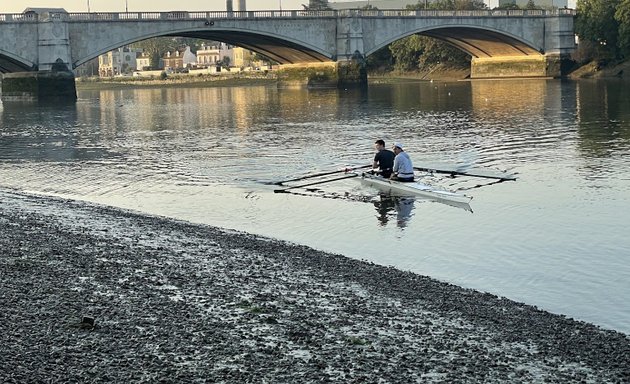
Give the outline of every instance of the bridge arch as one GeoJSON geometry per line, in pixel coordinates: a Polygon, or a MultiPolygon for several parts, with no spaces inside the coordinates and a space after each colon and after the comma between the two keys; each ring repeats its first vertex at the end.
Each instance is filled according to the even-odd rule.
{"type": "Polygon", "coordinates": [[[446,42],[476,58],[485,58],[507,56],[539,56],[544,54],[544,49],[519,37],[503,31],[498,31],[491,28],[467,25],[449,25],[445,26],[441,26],[421,28],[387,39],[365,52],[366,57],[371,54],[396,41],[416,34],[434,38],[446,42]]]}
{"type": "Polygon", "coordinates": [[[17,55],[5,51],[0,49],[0,73],[8,73],[13,72],[28,71],[32,70],[37,67],[37,64],[30,61],[17,55]]]}
{"type": "Polygon", "coordinates": [[[261,54],[281,64],[289,64],[333,61],[334,57],[329,53],[314,45],[286,36],[239,28],[186,28],[177,30],[159,31],[136,36],[122,40],[115,40],[107,41],[89,52],[82,53],[80,57],[73,61],[74,68],[100,55],[123,46],[152,38],[171,36],[195,38],[213,41],[218,41],[241,47],[261,54]]]}

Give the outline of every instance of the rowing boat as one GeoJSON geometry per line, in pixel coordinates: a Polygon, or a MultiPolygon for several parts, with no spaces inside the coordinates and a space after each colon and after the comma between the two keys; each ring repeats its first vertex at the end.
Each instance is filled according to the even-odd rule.
{"type": "Polygon", "coordinates": [[[361,181],[378,189],[384,192],[396,195],[409,196],[416,196],[444,202],[450,202],[454,203],[467,204],[471,201],[472,197],[454,192],[436,188],[420,182],[402,182],[386,179],[380,176],[368,173],[361,173],[361,181]]]}

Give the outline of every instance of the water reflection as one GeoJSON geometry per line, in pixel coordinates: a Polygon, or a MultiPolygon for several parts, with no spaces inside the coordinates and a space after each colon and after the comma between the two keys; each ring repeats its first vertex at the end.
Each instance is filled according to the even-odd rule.
{"type": "Polygon", "coordinates": [[[581,138],[579,148],[585,157],[610,157],[617,150],[622,149],[627,151],[630,144],[630,103],[627,97],[629,83],[621,81],[608,82],[596,81],[584,81],[575,84],[578,103],[577,107],[578,131],[581,138]]]}
{"type": "Polygon", "coordinates": [[[518,80],[509,80],[500,81],[492,80],[484,80],[472,81],[470,85],[471,90],[470,94],[473,112],[482,117],[487,117],[500,115],[507,116],[517,114],[526,113],[544,116],[546,108],[557,106],[561,99],[556,93],[550,94],[550,87],[548,87],[548,80],[540,79],[518,80]],[[514,97],[516,91],[520,97],[514,97]]]}
{"type": "Polygon", "coordinates": [[[10,102],[2,104],[0,116],[0,158],[11,161],[75,162],[102,159],[109,157],[108,151],[98,144],[99,139],[90,132],[90,128],[79,115],[77,105],[73,103],[31,103],[10,102]]]}
{"type": "Polygon", "coordinates": [[[405,228],[413,215],[414,206],[415,202],[415,198],[411,197],[403,197],[393,196],[382,193],[378,195],[378,199],[372,200],[377,213],[376,217],[380,226],[387,226],[391,219],[395,219],[396,226],[401,229],[405,228]]]}

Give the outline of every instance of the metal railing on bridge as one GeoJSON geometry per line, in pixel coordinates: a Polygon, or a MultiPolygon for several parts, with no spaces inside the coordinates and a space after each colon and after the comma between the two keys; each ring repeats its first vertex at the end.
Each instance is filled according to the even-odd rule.
{"type": "Polygon", "coordinates": [[[164,20],[209,20],[232,19],[272,19],[281,18],[285,19],[318,18],[359,17],[372,18],[395,18],[406,17],[410,18],[443,17],[511,17],[574,16],[576,11],[572,9],[538,10],[435,10],[369,10],[350,9],[346,10],[324,10],[320,11],[308,10],[276,10],[254,11],[180,11],[158,12],[138,12],[106,13],[98,12],[82,13],[48,12],[38,14],[33,12],[13,14],[0,14],[0,22],[19,22],[17,23],[60,20],[73,22],[94,21],[140,21],[145,20],[149,21],[164,20]]]}

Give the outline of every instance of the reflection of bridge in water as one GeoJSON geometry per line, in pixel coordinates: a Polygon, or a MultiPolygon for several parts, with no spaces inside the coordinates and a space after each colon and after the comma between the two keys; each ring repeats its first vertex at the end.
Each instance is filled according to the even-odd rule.
{"type": "Polygon", "coordinates": [[[471,78],[560,76],[560,61],[574,49],[573,10],[540,11],[469,11],[393,10],[295,11],[197,12],[178,11],[174,12],[80,13],[46,12],[39,14],[0,14],[0,36],[12,36],[0,39],[0,73],[49,71],[55,67],[72,69],[110,50],[135,42],[158,36],[179,36],[221,41],[252,50],[285,65],[282,69],[290,72],[298,65],[302,74],[305,66],[319,65],[315,72],[332,66],[336,80],[361,83],[367,81],[362,67],[364,58],[395,41],[413,34],[420,34],[442,40],[472,55],[471,78]]]}

